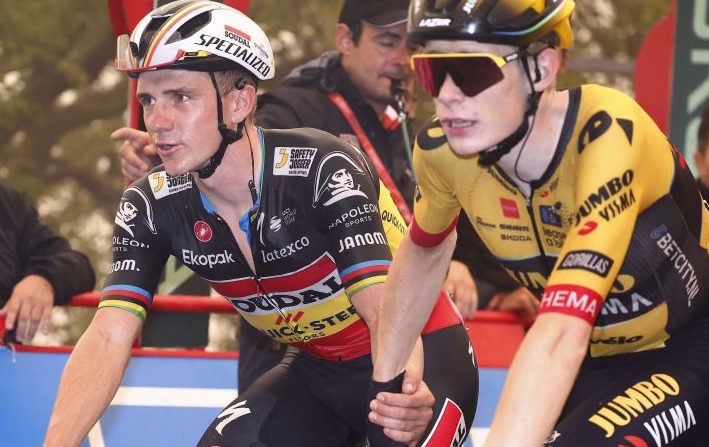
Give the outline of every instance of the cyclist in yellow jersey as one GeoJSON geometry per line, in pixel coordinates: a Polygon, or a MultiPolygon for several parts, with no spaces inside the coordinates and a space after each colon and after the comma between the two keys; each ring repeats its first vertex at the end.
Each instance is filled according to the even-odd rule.
{"type": "Polygon", "coordinates": [[[411,58],[418,83],[434,99],[437,115],[419,132],[413,160],[419,184],[413,224],[392,263],[380,316],[374,379],[385,382],[401,372],[414,341],[432,307],[455,242],[456,217],[462,207],[479,236],[509,274],[540,297],[540,315],[515,356],[485,446],[705,446],[709,437],[709,212],[684,161],[644,111],[632,99],[615,90],[591,84],[559,92],[553,86],[561,63],[560,50],[571,46],[574,0],[493,0],[437,2],[414,0],[410,8],[409,27],[412,41],[422,50],[411,58]]]}

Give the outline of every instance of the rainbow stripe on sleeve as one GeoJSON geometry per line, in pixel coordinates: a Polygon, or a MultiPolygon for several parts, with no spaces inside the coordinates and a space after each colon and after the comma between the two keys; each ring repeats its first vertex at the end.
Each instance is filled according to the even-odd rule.
{"type": "Polygon", "coordinates": [[[148,311],[152,303],[153,294],[144,289],[138,287],[125,284],[118,284],[106,287],[102,291],[100,297],[100,302],[98,308],[111,307],[119,308],[130,312],[138,316],[141,320],[145,320],[148,311]]]}
{"type": "Polygon", "coordinates": [[[351,296],[366,287],[376,284],[385,283],[389,268],[391,264],[391,260],[372,260],[353,265],[341,271],[340,275],[347,294],[351,296]]]}

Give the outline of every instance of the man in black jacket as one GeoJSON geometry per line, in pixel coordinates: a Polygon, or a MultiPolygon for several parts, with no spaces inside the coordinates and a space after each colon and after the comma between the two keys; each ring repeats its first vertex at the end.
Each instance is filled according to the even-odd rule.
{"type": "Polygon", "coordinates": [[[91,290],[95,282],[94,273],[86,256],[72,249],[65,239],[53,234],[50,228],[40,222],[37,211],[27,199],[18,191],[0,183],[0,267],[0,316],[5,316],[5,329],[9,331],[14,329],[17,341],[26,342],[33,338],[38,328],[47,334],[51,326],[51,310],[53,305],[66,303],[76,294],[91,290]]]}
{"type": "Polygon", "coordinates": [[[392,93],[392,84],[405,84],[410,80],[409,55],[406,40],[406,24],[407,0],[348,1],[344,2],[335,31],[335,44],[337,51],[326,52],[319,57],[293,70],[277,87],[260,96],[256,119],[264,128],[286,128],[311,127],[324,130],[363,150],[372,158],[367,146],[371,146],[410,207],[413,200],[415,186],[407,158],[404,134],[397,118],[400,111],[392,93]],[[337,95],[343,99],[349,109],[343,109],[332,96],[337,95]],[[357,132],[356,125],[361,127],[362,133],[357,132]]]}

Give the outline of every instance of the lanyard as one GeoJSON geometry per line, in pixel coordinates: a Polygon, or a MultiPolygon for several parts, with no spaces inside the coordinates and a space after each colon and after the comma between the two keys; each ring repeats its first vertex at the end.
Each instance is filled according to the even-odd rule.
{"type": "Polygon", "coordinates": [[[391,178],[371,142],[366,135],[355,115],[346,101],[341,95],[335,92],[330,92],[327,96],[341,112],[357,136],[365,152],[372,162],[380,178],[391,194],[393,200],[402,216],[407,223],[412,222],[412,215],[400,192],[391,178]]]}

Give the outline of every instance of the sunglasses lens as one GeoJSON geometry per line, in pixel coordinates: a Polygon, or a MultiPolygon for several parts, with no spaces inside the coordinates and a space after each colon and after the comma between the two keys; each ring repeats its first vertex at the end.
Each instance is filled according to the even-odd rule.
{"type": "Polygon", "coordinates": [[[504,75],[501,69],[492,58],[481,55],[469,56],[471,57],[433,57],[429,58],[423,57],[414,59],[414,70],[417,82],[426,93],[433,97],[437,97],[448,73],[465,96],[473,97],[502,80],[504,75]]]}
{"type": "Polygon", "coordinates": [[[437,97],[446,75],[445,61],[441,58],[414,58],[414,75],[417,82],[425,93],[432,97],[437,97]]]}

